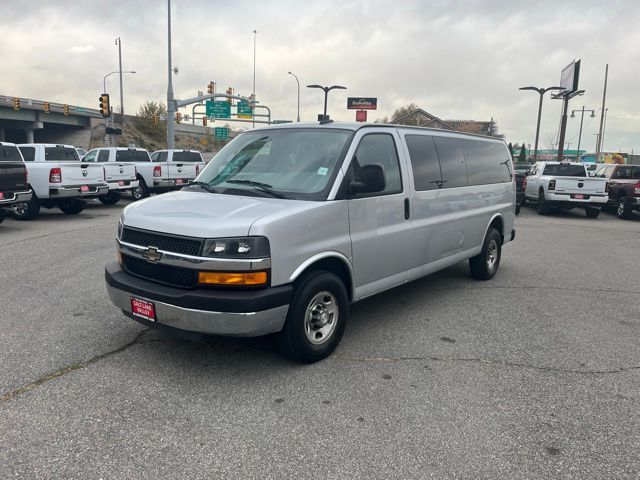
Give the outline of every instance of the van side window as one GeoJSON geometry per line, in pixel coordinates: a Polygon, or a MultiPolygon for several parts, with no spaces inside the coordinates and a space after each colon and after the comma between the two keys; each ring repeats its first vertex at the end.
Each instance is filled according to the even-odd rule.
{"type": "Polygon", "coordinates": [[[23,156],[25,162],[28,161],[34,161],[35,159],[35,147],[19,147],[19,149],[23,156]]]}
{"type": "Polygon", "coordinates": [[[385,190],[371,194],[358,194],[354,196],[358,198],[373,196],[388,195],[402,192],[402,183],[398,157],[393,137],[389,134],[383,133],[376,133],[363,136],[352,160],[347,178],[358,180],[358,172],[364,167],[368,165],[377,165],[382,167],[385,175],[385,190]]]}
{"type": "Polygon", "coordinates": [[[437,153],[433,137],[425,135],[406,135],[405,139],[409,152],[413,174],[415,190],[420,191],[432,190],[440,188],[442,177],[437,153]]]}
{"type": "Polygon", "coordinates": [[[109,156],[109,151],[107,150],[101,150],[98,155],[97,161],[100,162],[108,162],[109,156]]]}
{"type": "Polygon", "coordinates": [[[510,166],[511,160],[507,149],[503,144],[492,141],[487,141],[472,139],[464,139],[462,144],[469,185],[480,185],[510,182],[512,178],[510,166]]]}
{"type": "Polygon", "coordinates": [[[462,145],[462,140],[458,138],[444,137],[434,137],[442,174],[443,188],[452,188],[456,187],[467,186],[468,184],[462,145]]]}

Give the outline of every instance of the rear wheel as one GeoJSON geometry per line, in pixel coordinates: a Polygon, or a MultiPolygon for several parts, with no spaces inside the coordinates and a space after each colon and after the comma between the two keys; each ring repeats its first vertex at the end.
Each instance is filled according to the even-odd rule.
{"type": "Polygon", "coordinates": [[[499,267],[501,256],[501,251],[502,239],[499,233],[496,229],[491,227],[488,231],[485,238],[481,252],[476,256],[471,258],[469,261],[471,275],[475,278],[482,280],[489,280],[495,275],[499,267]]]}
{"type": "Polygon", "coordinates": [[[618,217],[622,219],[628,219],[631,217],[632,213],[631,203],[627,197],[623,196],[618,199],[617,208],[616,212],[618,217]]]}
{"type": "Polygon", "coordinates": [[[515,215],[519,215],[519,214],[521,210],[522,204],[516,204],[515,211],[515,215]]]}
{"type": "Polygon", "coordinates": [[[106,205],[113,205],[117,203],[121,198],[121,194],[119,192],[111,191],[106,195],[97,197],[99,198],[97,199],[102,203],[106,205]]]}
{"type": "Polygon", "coordinates": [[[65,200],[60,202],[58,206],[62,212],[68,215],[72,215],[77,214],[83,211],[86,205],[85,201],[77,199],[71,199],[65,200]]]}
{"type": "Polygon", "coordinates": [[[545,198],[544,190],[540,190],[538,197],[537,202],[536,208],[539,215],[546,215],[548,214],[550,209],[549,208],[548,204],[545,198]]]}
{"type": "Polygon", "coordinates": [[[14,217],[18,220],[31,220],[35,218],[39,215],[40,207],[40,203],[38,199],[34,193],[32,197],[29,201],[17,204],[13,209],[13,213],[14,217]]]}
{"type": "Polygon", "coordinates": [[[597,207],[586,207],[585,209],[585,213],[588,218],[596,218],[599,216],[601,209],[597,207]]]}
{"type": "Polygon", "coordinates": [[[344,333],[348,317],[348,310],[349,304],[346,289],[343,282],[335,274],[325,271],[318,271],[305,276],[296,285],[284,328],[279,334],[278,341],[282,352],[300,362],[311,363],[324,359],[332,353],[339,343],[344,333]]]}
{"type": "Polygon", "coordinates": [[[142,178],[140,178],[139,181],[139,186],[133,189],[132,188],[131,194],[134,200],[140,200],[146,198],[150,195],[150,192],[146,184],[142,178]]]}

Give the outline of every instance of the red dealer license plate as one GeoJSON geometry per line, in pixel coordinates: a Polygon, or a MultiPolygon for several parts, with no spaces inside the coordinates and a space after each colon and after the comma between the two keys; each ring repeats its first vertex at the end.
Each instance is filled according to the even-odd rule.
{"type": "Polygon", "coordinates": [[[175,182],[178,186],[179,185],[183,184],[183,180],[181,179],[176,179],[175,182]]]}
{"type": "Polygon", "coordinates": [[[584,199],[584,195],[582,194],[575,194],[574,197],[576,199],[584,199]]]}
{"type": "Polygon", "coordinates": [[[119,180],[118,183],[119,186],[123,186],[125,185],[125,181],[123,180],[119,180]]]}
{"type": "Polygon", "coordinates": [[[4,200],[5,196],[4,198],[4,193],[2,192],[0,192],[0,200],[4,200]]]}
{"type": "Polygon", "coordinates": [[[156,321],[155,311],[155,307],[153,303],[146,301],[138,299],[132,297],[131,300],[132,314],[134,315],[150,321],[156,321]]]}
{"type": "Polygon", "coordinates": [[[85,185],[80,187],[81,192],[87,192],[89,191],[89,187],[85,185]]]}

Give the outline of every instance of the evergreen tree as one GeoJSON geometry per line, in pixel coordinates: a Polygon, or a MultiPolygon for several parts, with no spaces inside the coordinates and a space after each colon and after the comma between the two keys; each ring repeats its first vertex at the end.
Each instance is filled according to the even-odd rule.
{"type": "Polygon", "coordinates": [[[520,151],[520,152],[518,156],[518,162],[521,163],[526,163],[526,154],[525,145],[523,141],[520,151]]]}

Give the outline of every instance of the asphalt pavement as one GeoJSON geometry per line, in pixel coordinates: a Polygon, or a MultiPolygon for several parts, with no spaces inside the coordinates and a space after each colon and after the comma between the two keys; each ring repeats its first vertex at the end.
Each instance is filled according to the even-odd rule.
{"type": "Polygon", "coordinates": [[[28,223],[7,219],[0,228],[0,478],[140,479],[171,478],[349,479],[354,478],[585,479],[640,478],[640,273],[640,216],[625,222],[606,212],[594,221],[578,211],[542,217],[527,207],[516,220],[517,239],[504,247],[499,274],[489,282],[472,280],[464,263],[356,304],[343,341],[332,357],[313,365],[299,365],[279,355],[271,337],[255,339],[208,338],[197,342],[178,339],[147,329],[123,316],[109,301],[104,288],[103,267],[114,258],[116,225],[122,205],[106,206],[95,203],[76,217],[45,209],[41,217],[28,223]]]}

